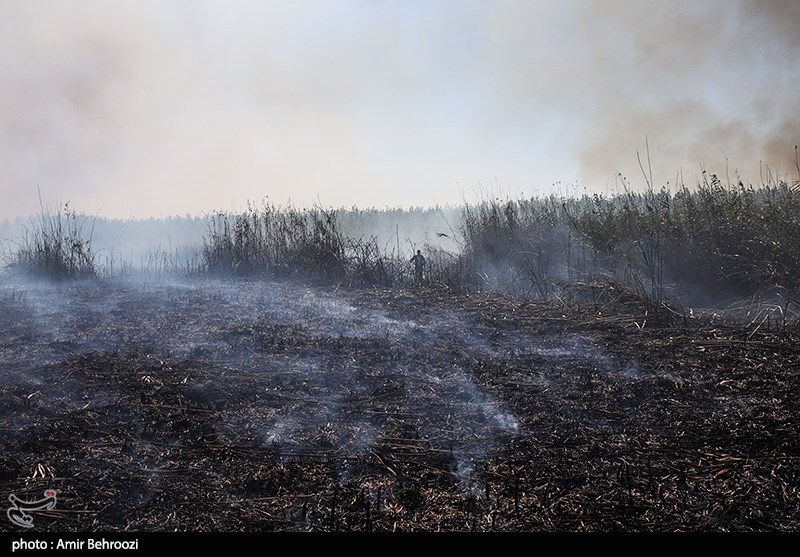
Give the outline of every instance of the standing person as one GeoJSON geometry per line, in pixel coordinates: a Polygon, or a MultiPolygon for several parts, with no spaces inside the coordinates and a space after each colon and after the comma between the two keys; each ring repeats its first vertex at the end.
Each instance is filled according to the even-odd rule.
{"type": "Polygon", "coordinates": [[[415,270],[415,274],[416,284],[422,284],[423,274],[424,268],[426,264],[426,261],[420,250],[418,250],[415,256],[411,257],[411,261],[414,265],[415,270]]]}

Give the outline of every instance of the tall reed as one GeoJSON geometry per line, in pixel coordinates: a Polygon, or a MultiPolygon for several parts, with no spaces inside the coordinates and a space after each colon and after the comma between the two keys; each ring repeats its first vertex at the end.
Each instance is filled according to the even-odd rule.
{"type": "Polygon", "coordinates": [[[60,211],[55,212],[46,208],[40,199],[41,214],[25,230],[20,246],[11,256],[8,265],[11,269],[29,275],[55,280],[92,277],[96,276],[95,255],[91,249],[92,229],[84,231],[89,217],[80,216],[66,203],[60,211]]]}

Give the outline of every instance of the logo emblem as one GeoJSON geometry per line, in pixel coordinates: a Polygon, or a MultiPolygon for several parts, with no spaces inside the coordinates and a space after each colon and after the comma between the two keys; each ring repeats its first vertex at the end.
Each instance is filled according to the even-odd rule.
{"type": "Polygon", "coordinates": [[[29,528],[33,527],[33,517],[27,512],[42,510],[51,510],[55,508],[56,504],[56,490],[49,489],[44,492],[44,498],[33,501],[25,501],[13,494],[8,497],[12,507],[7,510],[7,516],[11,522],[20,527],[29,528]]]}

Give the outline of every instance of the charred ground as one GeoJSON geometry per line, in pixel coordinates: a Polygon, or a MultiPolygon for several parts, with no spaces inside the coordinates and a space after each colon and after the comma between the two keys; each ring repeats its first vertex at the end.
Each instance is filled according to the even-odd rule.
{"type": "Polygon", "coordinates": [[[57,509],[34,513],[36,530],[225,531],[286,530],[715,531],[798,530],[800,511],[800,350],[794,335],[691,320],[679,325],[647,317],[635,307],[569,312],[553,304],[541,305],[481,294],[456,294],[433,288],[398,290],[322,290],[275,282],[215,281],[155,286],[91,281],[5,289],[0,300],[0,431],[0,492],[34,500],[48,487],[57,490],[57,509]]]}

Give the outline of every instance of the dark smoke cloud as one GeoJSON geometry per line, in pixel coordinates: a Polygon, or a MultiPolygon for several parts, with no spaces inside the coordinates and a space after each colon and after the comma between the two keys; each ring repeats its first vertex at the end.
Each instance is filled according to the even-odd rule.
{"type": "Polygon", "coordinates": [[[495,79],[530,110],[532,120],[549,111],[569,113],[582,124],[574,130],[582,180],[599,187],[619,170],[636,184],[645,182],[635,156],[638,150],[647,169],[645,138],[649,142],[655,183],[673,180],[681,168],[689,175],[699,174],[700,164],[721,174],[729,160],[731,178],[738,168],[745,180],[758,181],[760,161],[785,172],[794,169],[794,147],[800,140],[797,124],[800,102],[797,92],[800,79],[797,63],[800,44],[800,4],[790,0],[754,1],[574,2],[572,11],[549,15],[538,2],[505,1],[493,22],[495,79]]]}

